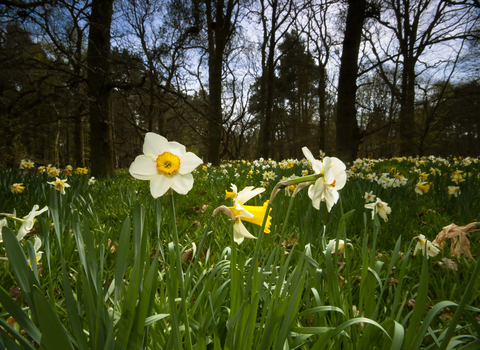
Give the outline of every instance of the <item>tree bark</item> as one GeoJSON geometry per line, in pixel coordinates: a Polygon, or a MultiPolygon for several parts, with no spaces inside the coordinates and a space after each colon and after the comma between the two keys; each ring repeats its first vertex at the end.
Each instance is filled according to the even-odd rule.
{"type": "Polygon", "coordinates": [[[90,21],[87,58],[88,72],[87,78],[88,82],[90,117],[90,158],[92,175],[96,177],[115,177],[113,145],[112,140],[112,130],[110,100],[110,88],[108,85],[108,75],[110,64],[110,32],[113,9],[113,0],[93,0],[90,21]]]}
{"type": "Polygon", "coordinates": [[[360,142],[360,132],[356,117],[356,93],[357,87],[356,83],[358,71],[358,58],[362,32],[365,16],[366,0],[348,0],[349,5],[347,14],[345,34],[342,53],[338,89],[337,115],[336,126],[336,156],[345,162],[352,162],[355,160],[360,142]]]}

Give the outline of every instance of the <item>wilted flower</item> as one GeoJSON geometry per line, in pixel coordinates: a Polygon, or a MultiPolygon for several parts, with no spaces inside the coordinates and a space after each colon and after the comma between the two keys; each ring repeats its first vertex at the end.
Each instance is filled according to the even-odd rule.
{"type": "Polygon", "coordinates": [[[67,188],[71,186],[65,182],[67,182],[67,179],[63,180],[62,180],[57,177],[55,181],[46,183],[50,184],[54,186],[56,190],[60,191],[63,196],[65,193],[65,188],[67,188]]]}
{"type": "Polygon", "coordinates": [[[420,235],[413,238],[418,240],[418,241],[413,253],[415,256],[420,249],[423,255],[426,249],[427,256],[427,260],[430,256],[432,257],[437,256],[440,251],[440,249],[432,244],[423,234],[420,235]]]}
{"type": "Polygon", "coordinates": [[[15,183],[10,186],[11,193],[22,193],[24,191],[25,187],[23,185],[22,187],[23,183],[15,183]]]}
{"type": "Polygon", "coordinates": [[[461,192],[459,186],[448,186],[448,194],[450,195],[454,195],[455,197],[459,197],[458,196],[461,192]]]}
{"type": "Polygon", "coordinates": [[[253,186],[249,186],[237,193],[237,185],[231,184],[232,192],[226,191],[226,195],[225,198],[234,198],[234,206],[228,208],[233,214],[235,218],[234,231],[234,239],[237,244],[241,244],[245,238],[249,238],[256,239],[256,237],[249,233],[241,221],[246,221],[261,226],[266,215],[268,215],[264,230],[265,234],[270,232],[271,216],[266,213],[268,201],[265,202],[263,206],[249,206],[245,205],[246,202],[255,196],[265,191],[265,188],[255,188],[253,186]]]}
{"type": "Polygon", "coordinates": [[[391,209],[388,205],[388,203],[384,202],[378,197],[377,197],[375,203],[365,204],[365,208],[374,210],[372,212],[372,220],[374,219],[375,213],[378,213],[380,217],[382,217],[386,223],[388,219],[387,215],[391,213],[391,209]]]}
{"type": "Polygon", "coordinates": [[[19,241],[28,233],[29,233],[33,226],[35,219],[35,217],[39,215],[48,210],[48,207],[46,206],[40,210],[38,210],[39,206],[38,205],[34,205],[31,212],[26,216],[24,217],[24,221],[19,230],[17,234],[17,238],[19,241]]]}
{"type": "Polygon", "coordinates": [[[471,223],[465,226],[458,226],[453,223],[447,226],[443,227],[442,231],[439,233],[433,242],[433,244],[441,249],[443,248],[447,240],[450,239],[451,241],[450,251],[452,256],[454,255],[459,258],[462,252],[468,255],[470,261],[472,257],[470,250],[470,243],[468,239],[469,232],[480,231],[480,223],[474,222],[476,223],[471,223]]]}
{"type": "Polygon", "coordinates": [[[166,138],[154,133],[147,133],[143,147],[144,154],[136,157],[135,161],[131,165],[129,170],[131,175],[137,179],[150,181],[150,190],[153,197],[157,198],[163,195],[167,190],[171,188],[180,194],[186,194],[193,186],[193,177],[191,173],[196,167],[204,162],[192,152],[186,152],[185,146],[175,142],[169,142],[166,138]]]}
{"type": "Polygon", "coordinates": [[[425,182],[420,182],[416,185],[415,190],[415,192],[420,195],[424,195],[423,194],[428,192],[430,188],[430,184],[429,184],[425,182]]]}
{"type": "Polygon", "coordinates": [[[325,201],[329,212],[334,204],[338,201],[339,196],[338,191],[344,187],[346,182],[347,176],[345,171],[346,167],[342,161],[334,157],[326,157],[321,161],[315,159],[310,151],[307,147],[303,147],[302,150],[306,158],[311,164],[315,174],[322,174],[323,176],[318,178],[313,185],[309,186],[308,194],[312,201],[312,205],[317,209],[319,209],[320,201],[325,201]]]}

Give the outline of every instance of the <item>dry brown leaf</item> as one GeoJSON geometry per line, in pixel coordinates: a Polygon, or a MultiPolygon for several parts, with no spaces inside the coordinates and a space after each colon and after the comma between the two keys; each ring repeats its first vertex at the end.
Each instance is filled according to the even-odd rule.
{"type": "Polygon", "coordinates": [[[188,248],[190,249],[185,250],[181,257],[182,260],[188,263],[189,262],[192,260],[193,256],[193,248],[188,248]]]}
{"type": "Polygon", "coordinates": [[[444,257],[438,263],[437,261],[437,265],[445,269],[448,267],[449,270],[454,271],[458,271],[458,267],[456,262],[451,259],[448,259],[444,257]]]}

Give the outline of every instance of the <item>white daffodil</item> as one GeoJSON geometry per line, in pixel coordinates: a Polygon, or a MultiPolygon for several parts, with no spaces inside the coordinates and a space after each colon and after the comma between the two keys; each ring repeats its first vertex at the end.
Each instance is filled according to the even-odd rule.
{"type": "Polygon", "coordinates": [[[338,191],[344,187],[347,179],[346,170],[346,166],[342,161],[335,157],[324,157],[323,161],[317,160],[315,159],[310,151],[307,147],[303,147],[302,150],[306,158],[311,164],[315,174],[321,174],[324,176],[317,179],[314,184],[309,187],[308,194],[312,201],[312,205],[317,209],[319,209],[320,201],[325,201],[329,212],[334,204],[338,201],[339,196],[338,191]]]}
{"type": "Polygon", "coordinates": [[[375,203],[365,204],[365,208],[374,210],[372,212],[372,220],[374,219],[375,213],[378,213],[380,217],[382,217],[386,223],[388,219],[387,215],[391,213],[391,209],[388,205],[388,203],[384,202],[378,197],[377,198],[375,203]]]}
{"type": "Polygon", "coordinates": [[[33,226],[36,215],[37,216],[48,210],[48,207],[46,206],[40,210],[38,205],[34,205],[31,212],[28,215],[24,217],[24,221],[19,230],[17,234],[17,238],[19,241],[23,239],[26,234],[29,233],[33,226]]]}
{"type": "Polygon", "coordinates": [[[369,191],[371,192],[365,192],[364,197],[364,198],[366,202],[367,203],[374,202],[376,197],[377,196],[373,194],[373,191],[369,191]]]}
{"type": "Polygon", "coordinates": [[[97,180],[96,181],[95,177],[92,176],[88,181],[88,185],[93,185],[97,180]]]}
{"type": "Polygon", "coordinates": [[[65,193],[65,188],[67,188],[71,186],[65,182],[67,182],[67,179],[63,180],[62,180],[57,177],[56,176],[56,180],[52,182],[46,182],[54,186],[56,190],[60,191],[63,196],[65,193]]]}
{"type": "Polygon", "coordinates": [[[461,192],[459,186],[448,186],[448,194],[450,195],[454,195],[452,196],[458,197],[458,196],[461,192]]]}
{"type": "Polygon", "coordinates": [[[180,194],[186,194],[193,186],[193,177],[191,173],[196,167],[204,162],[192,152],[186,152],[185,146],[175,142],[169,142],[166,138],[154,133],[147,133],[143,147],[144,154],[137,156],[135,160],[131,165],[129,170],[131,175],[137,179],[150,181],[150,190],[153,197],[157,198],[165,194],[167,190],[171,188],[180,194]]]}
{"type": "Polygon", "coordinates": [[[426,249],[427,257],[427,258],[437,256],[440,251],[440,249],[434,245],[428,240],[426,238],[423,234],[420,235],[414,238],[418,240],[418,241],[413,253],[415,256],[420,249],[423,255],[426,249]]]}
{"type": "MultiPolygon", "coordinates": [[[[267,202],[265,202],[263,206],[249,206],[245,205],[246,202],[255,196],[265,191],[265,188],[254,188],[253,186],[249,186],[237,193],[237,185],[231,184],[232,192],[226,191],[226,195],[225,198],[234,198],[234,206],[228,208],[233,214],[236,220],[234,226],[234,240],[237,244],[241,244],[245,238],[249,238],[256,239],[257,237],[253,236],[245,227],[242,222],[242,220],[261,226],[263,223],[267,208],[267,202]]],[[[268,215],[264,231],[266,233],[270,233],[271,217],[268,215]]]]}
{"type": "MultiPolygon", "coordinates": [[[[40,247],[42,246],[42,242],[40,238],[37,236],[35,236],[34,246],[35,255],[36,259],[36,263],[38,264],[42,257],[43,252],[39,251],[40,247]]],[[[29,259],[28,260],[29,266],[32,267],[32,265],[29,259]]]]}
{"type": "Polygon", "coordinates": [[[6,218],[4,218],[0,220],[0,242],[3,242],[3,237],[2,233],[3,227],[8,227],[6,218]]]}

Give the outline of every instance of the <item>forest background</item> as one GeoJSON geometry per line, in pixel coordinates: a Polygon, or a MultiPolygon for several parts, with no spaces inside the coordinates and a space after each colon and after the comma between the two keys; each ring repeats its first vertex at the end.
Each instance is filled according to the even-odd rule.
{"type": "Polygon", "coordinates": [[[480,2],[476,0],[348,0],[255,0],[0,0],[0,166],[17,167],[23,157],[41,165],[88,167],[96,177],[115,176],[115,168],[126,168],[141,151],[145,132],[152,131],[179,142],[208,162],[218,166],[221,159],[300,158],[302,146],[308,146],[315,155],[320,151],[349,163],[357,158],[387,158],[395,156],[436,155],[478,156],[480,152],[480,60],[480,2]]]}

